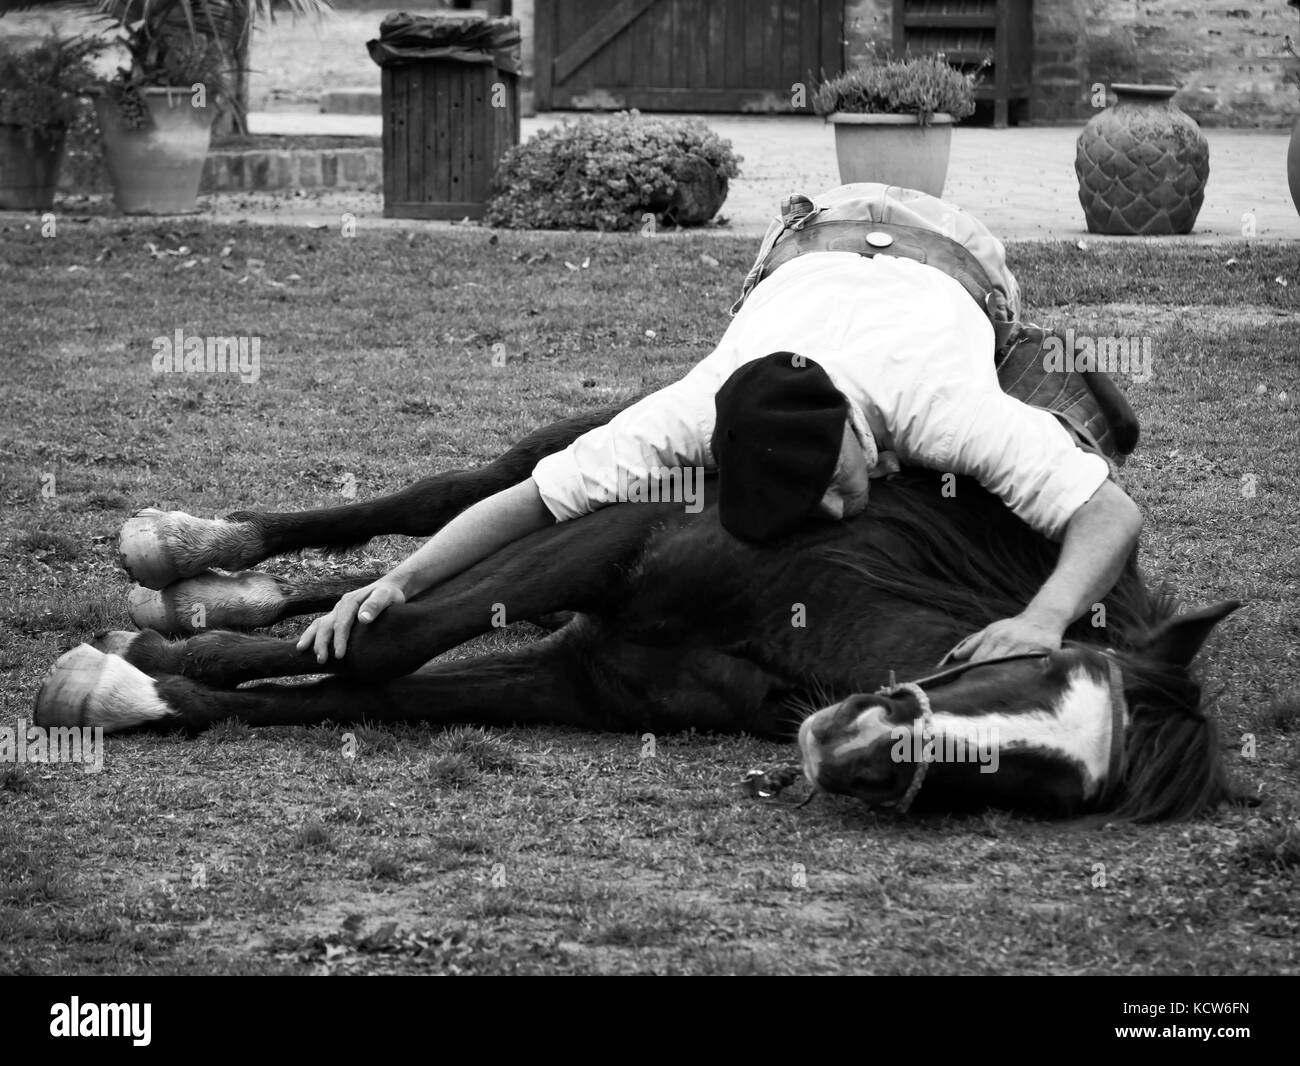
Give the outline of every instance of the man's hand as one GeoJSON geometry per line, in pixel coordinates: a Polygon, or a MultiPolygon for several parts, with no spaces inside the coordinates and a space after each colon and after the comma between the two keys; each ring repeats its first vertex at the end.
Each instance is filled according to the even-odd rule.
{"type": "Polygon", "coordinates": [[[390,577],[384,577],[363,588],[345,594],[331,612],[313,621],[297,642],[297,649],[302,652],[313,645],[318,663],[325,663],[330,656],[331,646],[335,657],[341,659],[346,653],[348,638],[355,622],[370,623],[389,606],[405,602],[405,595],[400,585],[390,577]]]}
{"type": "Polygon", "coordinates": [[[1061,647],[1063,630],[1052,623],[1022,614],[995,622],[960,642],[949,654],[950,659],[976,662],[1004,656],[1043,651],[1055,651],[1061,647]]]}
{"type": "Polygon", "coordinates": [[[377,582],[343,596],[332,612],[311,623],[296,645],[300,652],[314,645],[317,662],[326,663],[332,648],[336,658],[343,658],[354,622],[369,623],[391,605],[400,604],[473,565],[505,545],[554,523],[555,519],[542,500],[537,486],[531,477],[474,504],[455,517],[409,557],[377,582]]]}
{"type": "Polygon", "coordinates": [[[1116,484],[1107,480],[1067,523],[1059,559],[1053,572],[1021,614],[994,623],[960,642],[948,657],[981,661],[999,656],[1060,649],[1064,631],[1090,607],[1101,601],[1120,575],[1126,558],[1135,548],[1142,523],[1140,510],[1116,484]]]}

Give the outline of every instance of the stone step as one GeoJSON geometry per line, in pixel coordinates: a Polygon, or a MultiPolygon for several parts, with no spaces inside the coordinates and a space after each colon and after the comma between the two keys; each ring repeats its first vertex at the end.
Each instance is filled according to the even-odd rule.
{"type": "Polygon", "coordinates": [[[320,95],[320,109],[321,113],[377,115],[381,114],[381,89],[377,87],[349,87],[326,90],[320,95]]]}
{"type": "MultiPolygon", "coordinates": [[[[215,150],[208,153],[200,185],[200,194],[243,191],[281,191],[325,189],[380,191],[382,184],[382,148],[372,146],[355,148],[215,150]]],[[[63,192],[104,193],[112,191],[106,171],[101,170],[93,179],[76,182],[67,167],[62,169],[58,188],[63,192]]]]}
{"type": "Polygon", "coordinates": [[[378,147],[229,151],[210,152],[205,164],[200,193],[237,191],[335,188],[379,190],[382,183],[382,149],[378,147]]]}

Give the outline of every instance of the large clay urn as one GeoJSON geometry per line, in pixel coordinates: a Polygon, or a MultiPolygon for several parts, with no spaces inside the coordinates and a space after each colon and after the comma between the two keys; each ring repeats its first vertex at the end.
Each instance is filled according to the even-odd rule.
{"type": "Polygon", "coordinates": [[[1202,205],[1209,168],[1209,146],[1198,125],[1171,101],[1177,86],[1114,84],[1117,103],[1092,118],[1078,138],[1075,167],[1079,182],[1079,194],[1089,232],[1124,235],[1161,235],[1190,233],[1202,205]]]}

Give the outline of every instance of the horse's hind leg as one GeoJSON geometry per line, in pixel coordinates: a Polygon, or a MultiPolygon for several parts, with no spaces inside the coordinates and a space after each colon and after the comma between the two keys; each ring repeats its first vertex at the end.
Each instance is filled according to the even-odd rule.
{"type": "MultiPolygon", "coordinates": [[[[160,591],[136,585],[128,595],[128,613],[139,630],[152,629],[169,636],[190,636],[217,629],[248,630],[270,626],[285,619],[331,610],[345,593],[364,587],[382,577],[385,571],[375,571],[329,578],[291,579],[255,571],[227,575],[213,572],[177,582],[160,591]]],[[[536,623],[549,630],[559,629],[571,619],[572,612],[563,611],[539,616],[536,623]]],[[[100,650],[113,651],[131,634],[121,632],[109,646],[97,640],[100,650]]]]}
{"type": "Polygon", "coordinates": [[[330,610],[342,595],[371,583],[383,575],[381,571],[327,578],[291,579],[254,571],[232,575],[211,572],[174,583],[160,591],[137,586],[128,594],[128,608],[131,619],[140,629],[152,629],[168,635],[187,636],[214,629],[250,629],[272,625],[281,619],[330,610]]]}
{"type": "Polygon", "coordinates": [[[120,560],[133,581],[156,591],[182,579],[198,576],[211,567],[240,572],[272,556],[314,547],[338,551],[356,547],[380,534],[430,535],[468,506],[527,478],[540,458],[566,447],[580,435],[612,418],[622,407],[606,409],[564,420],[532,433],[495,460],[479,468],[432,475],[392,495],[354,504],[290,513],[240,511],[222,519],[206,520],[183,513],[144,509],[124,524],[119,541],[120,560]]]}

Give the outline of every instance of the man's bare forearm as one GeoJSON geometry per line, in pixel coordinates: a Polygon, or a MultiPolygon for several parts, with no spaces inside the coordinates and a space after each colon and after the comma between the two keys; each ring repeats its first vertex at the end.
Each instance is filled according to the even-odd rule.
{"type": "Polygon", "coordinates": [[[407,599],[462,571],[511,542],[554,523],[555,519],[543,503],[535,482],[530,478],[521,483],[478,502],[454,518],[420,548],[388,574],[388,579],[397,583],[407,599]]]}
{"type": "Polygon", "coordinates": [[[1137,543],[1142,523],[1140,510],[1125,493],[1108,480],[1068,523],[1057,567],[1024,611],[1025,617],[1062,631],[1104,597],[1117,581],[1126,560],[1137,543]]]}

